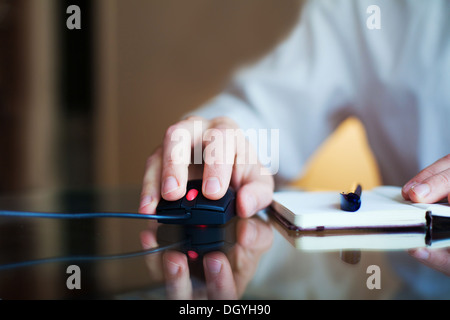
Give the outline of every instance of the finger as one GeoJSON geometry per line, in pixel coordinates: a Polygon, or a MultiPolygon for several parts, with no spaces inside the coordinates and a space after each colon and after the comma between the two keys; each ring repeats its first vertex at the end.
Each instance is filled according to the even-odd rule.
{"type": "Polygon", "coordinates": [[[216,251],[206,254],[203,261],[204,266],[206,286],[209,299],[216,300],[226,300],[237,299],[237,295],[235,283],[229,262],[225,255],[221,252],[216,251]]]}
{"type": "Polygon", "coordinates": [[[164,199],[171,201],[177,200],[184,196],[186,192],[186,186],[188,178],[188,168],[191,161],[191,148],[201,140],[202,136],[202,129],[203,125],[201,121],[195,121],[199,118],[189,118],[169,127],[166,132],[163,144],[162,169],[161,176],[161,194],[164,199]]]}
{"type": "Polygon", "coordinates": [[[270,205],[271,201],[272,201],[274,184],[271,176],[267,175],[260,175],[258,174],[251,179],[250,182],[246,183],[239,189],[237,194],[236,205],[237,215],[244,218],[251,216],[270,205]]]}
{"type": "Polygon", "coordinates": [[[237,237],[237,243],[229,253],[230,264],[232,265],[233,274],[237,289],[238,297],[244,292],[247,285],[253,277],[258,265],[258,262],[262,254],[269,249],[273,241],[273,232],[269,224],[268,224],[257,217],[251,217],[253,218],[239,220],[236,227],[237,237]]]}
{"type": "Polygon", "coordinates": [[[408,194],[410,200],[414,202],[427,203],[434,203],[439,201],[447,197],[450,193],[450,168],[429,177],[424,180],[420,183],[416,184],[410,188],[408,194]]]}
{"type": "MultiPolygon", "coordinates": [[[[153,280],[157,281],[161,281],[164,279],[163,272],[161,266],[161,261],[158,255],[149,254],[145,256],[145,262],[150,276],[153,280]]],[[[150,250],[156,248],[158,244],[156,237],[156,233],[150,230],[145,230],[141,232],[140,237],[142,248],[145,250],[150,250]]]]}
{"type": "Polygon", "coordinates": [[[163,256],[163,268],[166,284],[166,295],[169,300],[186,300],[192,298],[192,284],[190,280],[189,271],[186,255],[180,252],[174,251],[166,251],[163,256]]]}
{"type": "Polygon", "coordinates": [[[449,168],[450,168],[450,154],[435,162],[421,171],[414,177],[405,184],[402,189],[402,194],[405,200],[411,200],[409,197],[409,192],[412,187],[419,184],[425,180],[449,168]]]}
{"type": "Polygon", "coordinates": [[[259,252],[267,250],[271,245],[273,241],[273,232],[271,228],[267,223],[256,217],[253,217],[249,219],[240,219],[237,223],[236,229],[237,239],[237,243],[239,243],[241,247],[245,249],[259,252]]]}
{"type": "Polygon", "coordinates": [[[225,194],[229,186],[235,158],[236,150],[234,139],[233,129],[225,129],[223,126],[227,124],[223,123],[217,127],[206,130],[203,138],[205,142],[204,151],[204,161],[203,182],[202,191],[204,196],[212,200],[216,200],[222,198],[225,194]]]}
{"type": "Polygon", "coordinates": [[[139,212],[146,214],[154,214],[158,203],[160,199],[160,182],[161,174],[162,152],[162,148],[160,147],[147,159],[146,170],[144,176],[142,189],[141,196],[139,212]]]}
{"type": "Polygon", "coordinates": [[[409,253],[411,255],[426,265],[447,275],[450,276],[450,253],[449,249],[430,250],[426,248],[418,248],[420,249],[410,250],[409,253]]]}
{"type": "Polygon", "coordinates": [[[256,152],[247,139],[240,139],[237,143],[235,166],[232,178],[232,185],[238,187],[236,203],[237,215],[244,218],[249,217],[266,207],[271,203],[274,189],[274,182],[272,174],[264,167],[259,163],[256,152]]]}
{"type": "Polygon", "coordinates": [[[140,236],[141,244],[144,250],[148,250],[154,248],[158,246],[158,242],[157,241],[155,232],[153,232],[149,230],[145,230],[141,232],[140,236]]]}

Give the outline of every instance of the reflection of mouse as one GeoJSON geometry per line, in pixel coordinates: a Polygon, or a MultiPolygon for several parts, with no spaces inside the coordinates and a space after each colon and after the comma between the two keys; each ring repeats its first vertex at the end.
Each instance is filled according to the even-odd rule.
{"type": "Polygon", "coordinates": [[[191,214],[190,218],[171,219],[163,220],[157,220],[160,222],[170,224],[208,225],[219,225],[227,223],[232,218],[235,216],[235,191],[230,187],[222,198],[218,200],[210,200],[203,196],[202,191],[202,180],[190,180],[187,185],[187,191],[185,196],[179,200],[173,201],[168,201],[164,199],[161,199],[156,210],[158,215],[167,215],[174,216],[178,215],[183,216],[187,213],[191,214]]]}
{"type": "Polygon", "coordinates": [[[171,245],[176,243],[180,243],[179,251],[186,253],[191,260],[195,260],[197,257],[201,257],[207,253],[215,251],[220,251],[225,253],[235,245],[236,239],[236,226],[235,219],[225,226],[190,226],[168,225],[162,225],[157,228],[157,241],[160,246],[171,245]]]}
{"type": "Polygon", "coordinates": [[[179,244],[176,250],[185,254],[188,258],[189,272],[191,277],[204,281],[204,276],[203,259],[206,254],[213,252],[221,252],[226,254],[236,245],[236,226],[237,220],[235,218],[225,225],[221,226],[203,226],[181,225],[160,225],[157,230],[157,242],[160,247],[169,246],[175,244],[179,244]]]}

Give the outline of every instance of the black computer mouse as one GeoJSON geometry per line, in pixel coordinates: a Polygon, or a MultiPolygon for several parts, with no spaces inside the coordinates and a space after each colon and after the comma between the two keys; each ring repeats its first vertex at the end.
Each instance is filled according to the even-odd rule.
{"type": "Polygon", "coordinates": [[[202,180],[190,180],[187,184],[187,188],[186,195],[179,200],[173,201],[168,201],[164,199],[161,199],[156,210],[158,215],[168,215],[172,216],[177,215],[184,216],[188,213],[190,213],[190,218],[170,219],[162,219],[157,221],[162,223],[171,224],[198,225],[222,225],[226,223],[235,216],[235,202],[236,197],[234,189],[230,186],[223,198],[216,200],[210,200],[203,196],[202,191],[202,180]]]}

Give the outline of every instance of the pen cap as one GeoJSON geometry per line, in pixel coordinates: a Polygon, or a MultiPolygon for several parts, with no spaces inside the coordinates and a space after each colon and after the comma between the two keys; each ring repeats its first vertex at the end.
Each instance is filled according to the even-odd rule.
{"type": "Polygon", "coordinates": [[[353,212],[358,211],[361,205],[361,198],[358,194],[354,193],[350,193],[346,194],[341,193],[340,202],[340,204],[341,210],[351,212],[353,212]]]}

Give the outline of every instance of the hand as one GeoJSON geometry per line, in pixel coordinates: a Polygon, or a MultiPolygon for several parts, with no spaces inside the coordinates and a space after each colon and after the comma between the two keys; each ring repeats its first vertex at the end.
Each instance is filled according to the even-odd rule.
{"type": "Polygon", "coordinates": [[[418,248],[420,249],[408,250],[409,254],[418,260],[426,265],[447,275],[450,276],[450,248],[436,249],[418,248]]]}
{"type": "MultiPolygon", "coordinates": [[[[402,189],[402,194],[405,199],[420,203],[434,203],[446,198],[450,202],[450,155],[447,155],[426,168],[406,183],[402,189]]],[[[443,273],[450,276],[450,248],[439,249],[418,248],[420,249],[409,250],[409,254],[426,265],[443,273]]]]}
{"type": "MultiPolygon", "coordinates": [[[[205,255],[202,262],[205,276],[205,291],[201,285],[193,289],[187,255],[181,252],[170,250],[163,253],[162,272],[160,269],[161,263],[153,256],[146,261],[153,278],[162,273],[165,282],[167,298],[172,300],[203,299],[237,299],[241,297],[255,272],[261,255],[270,248],[273,240],[273,234],[270,225],[257,217],[238,220],[236,226],[236,243],[227,254],[217,251],[210,252],[205,255]]],[[[141,241],[144,249],[149,249],[158,245],[155,237],[156,229],[147,229],[141,235],[141,241]]]]}
{"type": "Polygon", "coordinates": [[[402,194],[405,200],[409,200],[420,203],[434,203],[446,198],[447,198],[450,204],[450,153],[426,168],[406,183],[402,189],[402,194]]]}
{"type": "Polygon", "coordinates": [[[205,197],[212,200],[222,199],[230,184],[237,192],[236,207],[237,215],[241,217],[249,217],[270,204],[273,195],[274,183],[272,175],[257,160],[256,153],[236,124],[230,119],[224,117],[211,120],[195,117],[191,117],[170,127],[166,132],[163,143],[149,158],[147,162],[141,195],[141,200],[139,212],[146,214],[154,214],[161,196],[168,201],[174,201],[183,197],[186,192],[187,180],[202,177],[203,181],[202,192],[205,197]],[[201,165],[196,164],[199,149],[201,151],[200,156],[201,165]],[[194,155],[194,165],[189,163],[194,155]],[[233,133],[230,138],[229,132],[233,133]]]}

